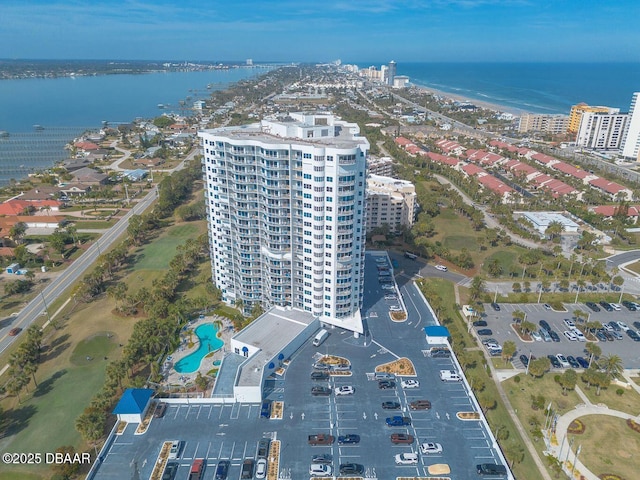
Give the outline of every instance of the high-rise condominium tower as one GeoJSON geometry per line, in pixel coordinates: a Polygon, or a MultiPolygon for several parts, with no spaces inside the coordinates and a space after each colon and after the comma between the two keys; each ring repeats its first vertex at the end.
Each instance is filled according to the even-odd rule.
{"type": "Polygon", "coordinates": [[[323,322],[361,333],[363,328],[359,310],[362,304],[364,267],[366,159],[369,143],[359,132],[358,125],[345,122],[330,114],[293,113],[264,119],[259,123],[236,127],[223,127],[199,132],[204,153],[203,168],[206,189],[213,282],[222,291],[223,299],[227,304],[237,304],[239,300],[248,312],[258,302],[266,309],[272,306],[290,307],[311,313],[323,322]]]}
{"type": "Polygon", "coordinates": [[[640,92],[635,92],[633,95],[628,115],[628,119],[622,141],[621,148],[621,155],[626,158],[634,160],[640,160],[640,92]]]}

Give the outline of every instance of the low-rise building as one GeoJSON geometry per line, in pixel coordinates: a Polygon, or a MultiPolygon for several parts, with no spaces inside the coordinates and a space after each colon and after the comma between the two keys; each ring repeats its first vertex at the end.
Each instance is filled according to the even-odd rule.
{"type": "Polygon", "coordinates": [[[393,174],[393,160],[389,157],[373,158],[371,157],[367,159],[367,169],[368,173],[373,175],[390,176],[393,174]]]}
{"type": "Polygon", "coordinates": [[[525,114],[520,117],[518,129],[519,133],[536,132],[554,134],[561,134],[566,133],[569,125],[569,117],[566,115],[540,114],[525,114]]]}
{"type": "Polygon", "coordinates": [[[544,235],[548,227],[553,223],[558,223],[562,225],[564,233],[577,233],[579,230],[579,225],[572,220],[557,212],[516,212],[516,215],[520,216],[528,220],[541,235],[544,235]]]}
{"type": "Polygon", "coordinates": [[[415,187],[411,182],[378,175],[370,175],[367,179],[367,206],[366,210],[367,218],[366,224],[368,233],[375,228],[388,225],[392,232],[397,231],[398,227],[403,226],[409,227],[414,224],[416,207],[416,196],[415,187]]]}

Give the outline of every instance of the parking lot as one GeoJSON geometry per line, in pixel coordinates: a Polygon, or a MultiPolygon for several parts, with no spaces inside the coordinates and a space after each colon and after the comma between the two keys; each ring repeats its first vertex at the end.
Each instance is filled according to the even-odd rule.
{"type": "Polygon", "coordinates": [[[163,418],[152,420],[146,435],[136,436],[132,425],[116,439],[95,479],[131,478],[137,468],[141,478],[149,478],[163,441],[183,440],[176,479],[186,479],[193,458],[206,458],[207,468],[203,478],[212,479],[218,460],[230,460],[229,479],[239,479],[243,459],[256,457],[258,441],[263,437],[280,440],[280,478],[308,478],[312,455],[330,454],[334,471],[343,463],[363,464],[367,478],[429,477],[428,466],[435,464],[449,464],[451,471],[450,478],[477,480],[476,463],[502,463],[488,431],[479,420],[464,421],[457,418],[456,413],[477,410],[464,382],[441,382],[439,371],[457,369],[452,358],[431,358],[426,356],[426,344],[423,328],[436,323],[416,287],[407,280],[397,286],[398,302],[408,314],[407,322],[393,323],[389,317],[389,304],[384,298],[385,292],[378,281],[375,255],[368,252],[363,313],[367,334],[356,339],[351,332],[329,328],[330,335],[319,347],[313,347],[311,338],[293,355],[284,375],[268,380],[264,393],[269,400],[284,402],[283,420],[260,419],[260,404],[210,405],[170,405],[163,418]],[[402,389],[399,377],[394,388],[381,390],[374,376],[375,366],[408,356],[416,368],[419,387],[402,389]],[[351,375],[332,376],[327,380],[312,380],[313,363],[324,354],[347,358],[351,366],[351,375]],[[360,443],[346,445],[310,446],[307,437],[314,434],[360,435],[360,443]],[[353,395],[312,396],[311,388],[318,385],[331,387],[353,386],[353,395]],[[418,465],[395,465],[395,454],[419,453],[418,465]],[[384,420],[395,415],[410,417],[411,425],[389,428],[384,420]],[[423,442],[436,442],[442,445],[442,453],[421,454],[418,449],[423,442]],[[413,443],[394,445],[389,437],[394,433],[411,434],[415,439],[413,443]],[[411,410],[408,405],[415,400],[430,400],[431,409],[411,410]],[[401,407],[396,410],[382,409],[382,402],[397,402],[401,407]]]}
{"type": "MultiPolygon", "coordinates": [[[[622,321],[633,329],[633,322],[640,321],[640,311],[632,312],[623,307],[620,311],[607,312],[603,309],[599,312],[593,312],[584,304],[565,304],[566,311],[562,312],[555,311],[545,308],[543,304],[499,304],[501,311],[495,311],[489,303],[485,305],[485,313],[482,319],[487,321],[487,326],[482,328],[489,328],[492,332],[491,337],[495,339],[501,344],[508,340],[514,341],[518,349],[513,364],[518,368],[524,368],[518,357],[523,354],[527,356],[531,354],[538,358],[549,355],[561,354],[566,355],[588,357],[584,350],[587,342],[572,341],[566,338],[563,333],[569,329],[563,320],[567,319],[574,320],[573,313],[577,309],[585,312],[589,321],[598,321],[604,324],[611,321],[622,321]],[[539,321],[544,320],[548,322],[551,328],[558,334],[559,342],[552,341],[548,342],[542,341],[523,342],[510,326],[513,321],[512,313],[517,310],[521,310],[526,313],[526,320],[534,323],[540,329],[539,321]]],[[[625,368],[640,368],[640,343],[634,341],[623,332],[620,339],[615,339],[611,341],[597,341],[603,355],[617,354],[621,359],[625,368]]]]}

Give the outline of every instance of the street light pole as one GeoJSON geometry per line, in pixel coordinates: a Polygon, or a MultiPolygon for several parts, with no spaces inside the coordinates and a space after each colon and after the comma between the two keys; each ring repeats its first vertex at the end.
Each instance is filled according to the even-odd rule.
{"type": "Polygon", "coordinates": [[[529,356],[529,357],[526,368],[525,375],[528,375],[529,365],[530,365],[532,353],[530,349],[529,356]]]}
{"type": "Polygon", "coordinates": [[[43,303],[48,320],[49,324],[51,322],[51,318],[49,312],[48,313],[48,308],[44,295],[42,290],[40,293],[43,303]]]}
{"type": "Polygon", "coordinates": [[[577,460],[579,453],[580,455],[581,448],[581,444],[580,444],[577,449],[576,452],[574,459],[574,461],[572,467],[572,478],[573,476],[575,471],[575,467],[577,460]]]}

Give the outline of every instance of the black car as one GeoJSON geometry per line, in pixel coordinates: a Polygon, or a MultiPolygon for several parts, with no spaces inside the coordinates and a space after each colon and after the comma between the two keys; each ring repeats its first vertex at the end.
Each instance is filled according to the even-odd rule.
{"type": "Polygon", "coordinates": [[[551,329],[551,328],[547,321],[543,320],[540,320],[539,323],[540,327],[541,327],[547,331],[548,333],[551,329]]]}
{"type": "Polygon", "coordinates": [[[311,394],[314,396],[329,396],[333,393],[332,392],[331,388],[322,386],[313,386],[311,390],[311,394]]]}
{"type": "Polygon", "coordinates": [[[492,304],[491,302],[491,307],[496,311],[500,311],[501,309],[499,304],[494,302],[492,304]]]}
{"type": "Polygon", "coordinates": [[[395,410],[400,409],[401,406],[400,403],[392,401],[384,401],[386,402],[382,402],[382,409],[395,410]]]}
{"type": "Polygon", "coordinates": [[[218,462],[215,474],[215,480],[226,480],[228,475],[228,471],[230,466],[230,462],[227,460],[222,460],[218,462]]]}
{"type": "Polygon", "coordinates": [[[580,367],[585,369],[589,367],[589,363],[584,357],[578,356],[576,359],[576,360],[580,366],[580,367]]]}
{"type": "Polygon", "coordinates": [[[482,475],[497,475],[502,476],[507,475],[506,467],[500,464],[491,464],[487,463],[485,464],[480,464],[476,466],[477,474],[482,475]]]}
{"type": "Polygon", "coordinates": [[[622,300],[622,305],[626,307],[629,311],[637,311],[637,308],[635,303],[625,300],[623,302],[622,300]]]}
{"type": "Polygon", "coordinates": [[[595,335],[599,341],[605,342],[608,340],[603,330],[597,330],[595,333],[595,335]]]}
{"type": "Polygon", "coordinates": [[[634,321],[633,324],[634,328],[637,328],[635,329],[640,330],[640,322],[638,321],[634,321]]]}
{"type": "Polygon", "coordinates": [[[325,371],[313,371],[311,374],[311,379],[314,380],[326,380],[330,378],[330,375],[325,371]]]}
{"type": "Polygon", "coordinates": [[[161,478],[163,480],[174,480],[175,477],[178,469],[179,468],[179,464],[175,462],[168,462],[166,466],[165,470],[161,478]]]}
{"type": "Polygon", "coordinates": [[[529,358],[527,355],[522,354],[519,358],[522,363],[526,369],[527,365],[528,367],[529,362],[529,358]]]}
{"type": "Polygon", "coordinates": [[[264,400],[261,406],[261,410],[260,417],[263,418],[270,418],[271,416],[271,402],[267,400],[264,400]]]}
{"type": "Polygon", "coordinates": [[[593,311],[596,312],[600,312],[601,310],[595,303],[591,302],[586,302],[585,305],[593,311]]]}
{"type": "Polygon", "coordinates": [[[381,380],[379,381],[378,382],[378,388],[381,389],[392,389],[396,387],[396,383],[394,381],[388,380],[381,380]]]}
{"type": "Polygon", "coordinates": [[[609,332],[605,330],[601,330],[605,337],[607,341],[614,341],[615,339],[613,335],[609,332]]]}
{"type": "Polygon", "coordinates": [[[448,358],[452,355],[448,349],[440,349],[442,350],[437,350],[432,352],[430,356],[433,358],[448,358]]]}
{"type": "Polygon", "coordinates": [[[332,464],[333,460],[333,458],[331,454],[315,454],[317,455],[313,455],[311,463],[318,464],[332,464]]]}
{"type": "Polygon", "coordinates": [[[549,355],[546,357],[550,360],[552,368],[562,368],[562,367],[558,359],[553,355],[549,355]]]}
{"type": "Polygon", "coordinates": [[[362,464],[352,463],[346,463],[341,465],[340,463],[339,470],[340,475],[362,475],[364,472],[364,467],[362,464]]]}
{"type": "Polygon", "coordinates": [[[560,338],[558,334],[553,330],[549,330],[548,332],[553,342],[560,342],[560,338]]]}
{"type": "Polygon", "coordinates": [[[477,334],[481,336],[488,336],[493,334],[491,333],[493,333],[491,329],[481,329],[477,331],[477,334]]]}
{"type": "Polygon", "coordinates": [[[599,303],[606,311],[611,312],[613,311],[613,308],[608,302],[604,301],[600,301],[599,303]]]}
{"type": "Polygon", "coordinates": [[[572,368],[580,368],[580,365],[576,358],[573,356],[569,355],[567,356],[566,357],[567,361],[568,361],[572,368]]]}
{"type": "Polygon", "coordinates": [[[613,330],[613,331],[620,332],[621,330],[621,328],[616,321],[611,321],[607,323],[613,330]]]}
{"type": "Polygon", "coordinates": [[[632,330],[627,330],[627,334],[632,340],[636,342],[640,342],[640,336],[636,331],[632,330]]]}
{"type": "Polygon", "coordinates": [[[487,326],[487,322],[483,320],[477,320],[479,321],[474,321],[473,324],[474,327],[485,327],[487,326]]]}
{"type": "Polygon", "coordinates": [[[346,435],[338,436],[338,444],[358,444],[360,441],[360,436],[356,434],[350,434],[346,435]]]}

